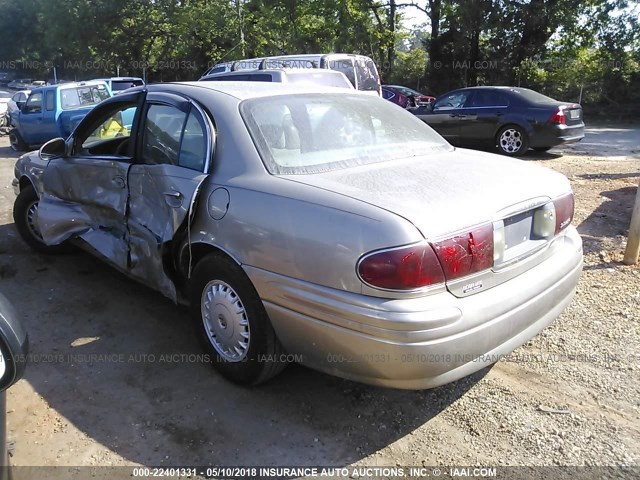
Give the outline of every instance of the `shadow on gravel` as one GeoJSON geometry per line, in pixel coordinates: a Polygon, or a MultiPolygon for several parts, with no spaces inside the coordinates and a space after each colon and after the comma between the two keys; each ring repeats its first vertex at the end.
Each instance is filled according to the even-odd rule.
{"type": "Polygon", "coordinates": [[[635,178],[640,177],[640,173],[636,172],[631,172],[629,173],[614,173],[592,174],[583,174],[576,176],[579,178],[589,180],[614,180],[628,178],[635,178]]]}
{"type": "MultiPolygon", "coordinates": [[[[526,161],[541,161],[552,160],[563,157],[563,153],[551,151],[545,152],[537,152],[533,150],[528,150],[525,154],[512,158],[514,158],[526,161]]],[[[468,146],[464,148],[500,155],[495,148],[491,148],[484,146],[468,146]]]]}
{"type": "MultiPolygon", "coordinates": [[[[614,190],[602,192],[599,194],[608,199],[589,215],[577,228],[583,239],[583,245],[585,253],[598,253],[607,256],[606,252],[612,250],[612,246],[616,245],[618,238],[627,236],[629,224],[637,190],[635,185],[614,190]]],[[[584,268],[589,269],[607,268],[612,262],[607,258],[602,258],[604,263],[584,268]]],[[[638,176],[638,174],[629,174],[618,177],[609,175],[609,177],[621,178],[638,176]]],[[[604,177],[595,175],[602,179],[604,177]]]]}
{"type": "MultiPolygon", "coordinates": [[[[130,461],[147,465],[346,465],[378,451],[428,422],[472,388],[488,372],[488,368],[453,384],[426,391],[402,391],[370,387],[332,377],[292,364],[277,379],[257,388],[241,388],[224,380],[202,361],[200,347],[189,325],[187,311],[84,253],[47,257],[30,252],[17,237],[13,224],[0,226],[0,261],[6,276],[0,276],[0,288],[22,314],[30,337],[32,359],[25,378],[48,405],[87,436],[130,461]]],[[[47,412],[33,412],[37,416],[47,412]]]]}
{"type": "MultiPolygon", "coordinates": [[[[4,147],[0,147],[0,157],[3,160],[15,159],[16,161],[24,152],[16,152],[12,150],[9,146],[2,146],[4,147]]],[[[13,161],[15,160],[10,160],[13,161]]]]}
{"type": "Polygon", "coordinates": [[[557,159],[562,157],[564,155],[561,153],[556,153],[552,151],[542,152],[537,152],[533,150],[529,150],[526,154],[522,156],[516,157],[522,160],[531,161],[547,161],[557,159]]]}

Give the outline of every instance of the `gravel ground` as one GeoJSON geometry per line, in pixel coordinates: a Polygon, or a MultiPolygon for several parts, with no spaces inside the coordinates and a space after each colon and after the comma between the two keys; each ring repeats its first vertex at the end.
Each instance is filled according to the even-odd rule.
{"type": "MultiPolygon", "coordinates": [[[[268,385],[249,390],[230,385],[201,364],[113,363],[35,362],[24,378],[8,392],[8,432],[15,445],[12,462],[16,465],[368,465],[533,465],[638,465],[640,461],[640,267],[621,265],[630,216],[640,175],[639,128],[591,128],[582,144],[522,158],[562,172],[570,178],[576,195],[575,222],[585,242],[585,267],[574,301],[553,325],[492,368],[446,386],[427,391],[405,392],[364,386],[293,366],[268,385]]],[[[32,340],[32,352],[39,355],[112,352],[147,354],[199,352],[185,321],[186,312],[83,254],[49,258],[31,253],[16,236],[10,212],[14,197],[11,188],[0,186],[0,288],[23,314],[32,340]]],[[[0,185],[9,185],[14,159],[5,137],[0,139],[0,185]]]]}

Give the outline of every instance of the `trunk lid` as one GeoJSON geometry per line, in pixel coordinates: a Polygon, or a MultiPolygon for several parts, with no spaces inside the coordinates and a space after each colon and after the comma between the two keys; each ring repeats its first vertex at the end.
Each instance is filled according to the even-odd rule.
{"type": "Polygon", "coordinates": [[[502,219],[540,204],[570,191],[569,181],[560,173],[521,161],[487,153],[456,148],[454,151],[428,155],[390,162],[384,162],[318,174],[296,175],[284,175],[287,179],[340,194],[385,209],[403,217],[415,225],[426,238],[431,240],[451,234],[472,226],[502,219]]]}

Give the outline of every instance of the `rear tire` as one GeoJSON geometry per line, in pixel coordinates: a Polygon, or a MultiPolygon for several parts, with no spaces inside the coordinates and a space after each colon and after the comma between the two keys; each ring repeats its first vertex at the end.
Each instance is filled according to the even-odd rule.
{"type": "Polygon", "coordinates": [[[23,240],[34,250],[41,253],[50,254],[56,254],[63,253],[68,250],[67,245],[63,243],[59,245],[49,245],[45,244],[38,229],[37,222],[37,212],[39,199],[33,187],[30,185],[21,190],[15,201],[13,211],[13,216],[16,227],[23,240]]]}
{"type": "Polygon", "coordinates": [[[210,254],[197,263],[192,276],[190,292],[191,317],[198,336],[208,354],[213,367],[226,378],[236,383],[244,385],[255,385],[265,382],[282,371],[287,364],[283,360],[284,351],[277,338],[261,300],[251,282],[242,269],[227,257],[221,254],[210,254]]]}
{"type": "Polygon", "coordinates": [[[25,151],[28,147],[21,136],[15,127],[14,129],[10,130],[9,135],[10,145],[12,149],[17,152],[25,151]]]}
{"type": "Polygon", "coordinates": [[[529,145],[528,137],[524,129],[516,125],[508,125],[501,129],[496,136],[496,142],[499,153],[509,156],[515,156],[522,155],[527,152],[529,145]]]}

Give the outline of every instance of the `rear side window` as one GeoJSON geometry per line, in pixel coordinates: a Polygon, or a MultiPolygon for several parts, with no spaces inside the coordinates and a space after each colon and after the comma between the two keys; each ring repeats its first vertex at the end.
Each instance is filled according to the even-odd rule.
{"type": "Polygon", "coordinates": [[[45,104],[46,106],[45,107],[47,111],[53,111],[55,108],[55,92],[52,90],[50,90],[46,92],[45,104]]]}
{"type": "Polygon", "coordinates": [[[151,164],[169,164],[178,165],[178,160],[180,148],[180,141],[187,114],[172,106],[160,105],[151,105],[148,110],[145,125],[143,141],[143,157],[144,163],[151,164]]]}
{"type": "Polygon", "coordinates": [[[204,172],[206,160],[206,129],[203,120],[193,107],[188,114],[175,107],[167,105],[150,105],[147,111],[143,137],[143,160],[145,164],[170,164],[204,172]]]}
{"type": "Polygon", "coordinates": [[[455,109],[463,107],[468,97],[468,92],[463,91],[461,92],[454,92],[441,99],[437,100],[434,106],[433,111],[443,111],[455,109]]]}
{"type": "Polygon", "coordinates": [[[179,166],[200,171],[204,171],[206,156],[206,130],[202,118],[192,109],[187,119],[187,122],[183,134],[178,161],[179,166]]]}
{"type": "Polygon", "coordinates": [[[472,107],[504,107],[509,105],[507,97],[504,93],[494,90],[480,90],[474,92],[467,106],[472,107]]]}

